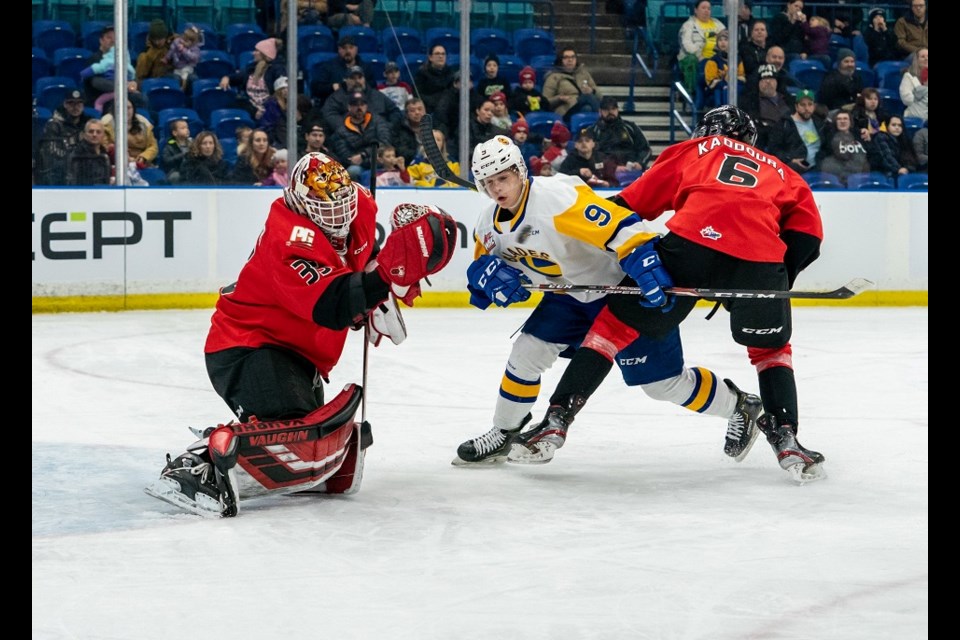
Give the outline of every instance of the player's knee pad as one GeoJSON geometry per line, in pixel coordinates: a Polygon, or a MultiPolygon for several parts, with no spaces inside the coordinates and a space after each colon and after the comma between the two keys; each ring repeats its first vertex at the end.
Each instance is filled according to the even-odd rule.
{"type": "Polygon", "coordinates": [[[625,348],[639,336],[639,332],[615,316],[608,306],[603,308],[597,316],[587,335],[584,339],[581,346],[589,348],[599,353],[612,363],[617,353],[625,348]]]}
{"type": "Polygon", "coordinates": [[[789,342],[784,345],[774,348],[748,347],[747,351],[751,362],[754,365],[758,372],[762,372],[773,367],[786,367],[792,370],[792,348],[789,342]]]}

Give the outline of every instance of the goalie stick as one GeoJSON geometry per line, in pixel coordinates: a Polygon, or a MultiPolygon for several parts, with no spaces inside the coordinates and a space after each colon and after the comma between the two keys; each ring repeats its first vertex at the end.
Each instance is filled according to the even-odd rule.
{"type": "Polygon", "coordinates": [[[477,187],[473,183],[458,176],[450,169],[433,136],[433,129],[432,116],[428,114],[423,116],[419,126],[419,137],[428,161],[439,179],[477,192],[477,187]]]}
{"type": "MultiPolygon", "coordinates": [[[[842,300],[851,298],[874,286],[872,281],[862,278],[854,278],[843,286],[830,291],[797,291],[695,288],[674,287],[663,289],[667,294],[708,299],[781,299],[785,298],[798,299],[831,299],[842,300]]],[[[643,295],[640,287],[613,285],[535,284],[523,284],[524,288],[534,291],[560,293],[583,292],[598,292],[614,294],[643,295]]]]}

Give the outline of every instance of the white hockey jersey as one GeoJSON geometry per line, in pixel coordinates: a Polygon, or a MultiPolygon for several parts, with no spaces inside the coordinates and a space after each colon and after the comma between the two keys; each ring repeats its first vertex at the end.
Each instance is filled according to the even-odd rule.
{"type": "MultiPolygon", "coordinates": [[[[619,284],[624,277],[619,261],[640,245],[656,237],[636,214],[598,195],[577,176],[557,175],[528,179],[516,214],[493,204],[483,208],[475,228],[475,258],[485,254],[496,255],[521,270],[536,284],[619,284]]],[[[582,302],[589,302],[604,296],[602,292],[571,292],[571,296],[582,302]]]]}

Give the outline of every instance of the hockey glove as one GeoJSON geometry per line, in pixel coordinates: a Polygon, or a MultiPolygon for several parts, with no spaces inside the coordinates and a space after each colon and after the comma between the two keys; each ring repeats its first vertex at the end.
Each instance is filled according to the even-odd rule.
{"type": "Polygon", "coordinates": [[[419,282],[422,278],[440,271],[451,259],[456,245],[457,233],[456,221],[444,211],[433,207],[426,207],[427,211],[420,217],[402,226],[395,227],[387,237],[377,256],[378,267],[384,280],[400,286],[409,286],[419,282]]]}
{"type": "Polygon", "coordinates": [[[672,309],[675,302],[675,296],[665,293],[664,289],[673,286],[672,278],[663,266],[655,248],[658,238],[639,246],[621,261],[621,266],[626,274],[636,281],[637,285],[642,289],[643,294],[639,301],[642,306],[653,308],[659,307],[664,313],[672,309]]]}
{"type": "Polygon", "coordinates": [[[471,293],[471,304],[482,309],[488,306],[490,301],[501,307],[506,307],[513,303],[525,301],[530,297],[530,292],[523,287],[523,283],[530,283],[529,278],[518,269],[507,264],[497,256],[485,255],[477,259],[467,269],[468,283],[468,289],[471,293]],[[479,291],[485,296],[488,302],[481,307],[474,299],[479,296],[479,291]]]}
{"type": "Polygon", "coordinates": [[[383,337],[387,337],[396,345],[401,344],[407,336],[405,324],[394,296],[390,295],[385,300],[372,310],[368,317],[368,324],[369,328],[368,341],[378,347],[383,337]]]}

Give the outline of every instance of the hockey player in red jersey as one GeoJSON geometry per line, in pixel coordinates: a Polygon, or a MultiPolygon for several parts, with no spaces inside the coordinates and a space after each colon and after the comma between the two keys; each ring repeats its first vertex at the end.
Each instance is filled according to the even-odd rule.
{"type": "Polygon", "coordinates": [[[282,196],[273,202],[260,237],[235,283],[221,289],[204,350],[207,371],[214,388],[240,421],[210,429],[183,454],[169,461],[157,481],[146,488],[147,493],[191,512],[206,515],[235,516],[241,499],[275,491],[310,491],[318,493],[352,493],[358,489],[362,471],[362,450],[373,441],[367,425],[355,425],[354,417],[364,391],[353,383],[324,405],[324,383],[341,356],[349,330],[369,325],[371,342],[378,344],[384,335],[398,345],[406,335],[396,297],[411,305],[419,292],[419,280],[442,269],[451,259],[456,240],[456,221],[438,208],[402,203],[392,214],[393,229],[377,251],[376,204],[369,191],[353,182],[342,165],[322,153],[309,153],[298,161],[282,196]]]}
{"type": "MultiPolygon", "coordinates": [[[[817,259],[823,234],[820,214],[808,184],[791,169],[753,146],[758,130],[748,114],[727,104],[706,113],[690,140],[668,147],[644,175],[613,199],[651,221],[671,209],[676,213],[666,224],[669,231],[657,244],[656,251],[636,252],[624,262],[624,272],[637,283],[656,282],[651,294],[637,302],[636,297],[610,294],[607,307],[601,311],[551,397],[548,413],[538,426],[513,440],[510,460],[542,455],[542,450],[560,448],[573,418],[610,371],[615,353],[641,334],[657,338],[674,329],[693,310],[695,298],[664,295],[662,289],[673,286],[685,287],[790,290],[799,272],[817,259]]],[[[792,329],[790,299],[725,300],[723,304],[729,312],[733,340],[745,347],[757,371],[764,412],[757,424],[776,453],[780,464],[798,483],[823,478],[823,456],[800,445],[797,440],[799,412],[790,341],[792,329]]]]}

